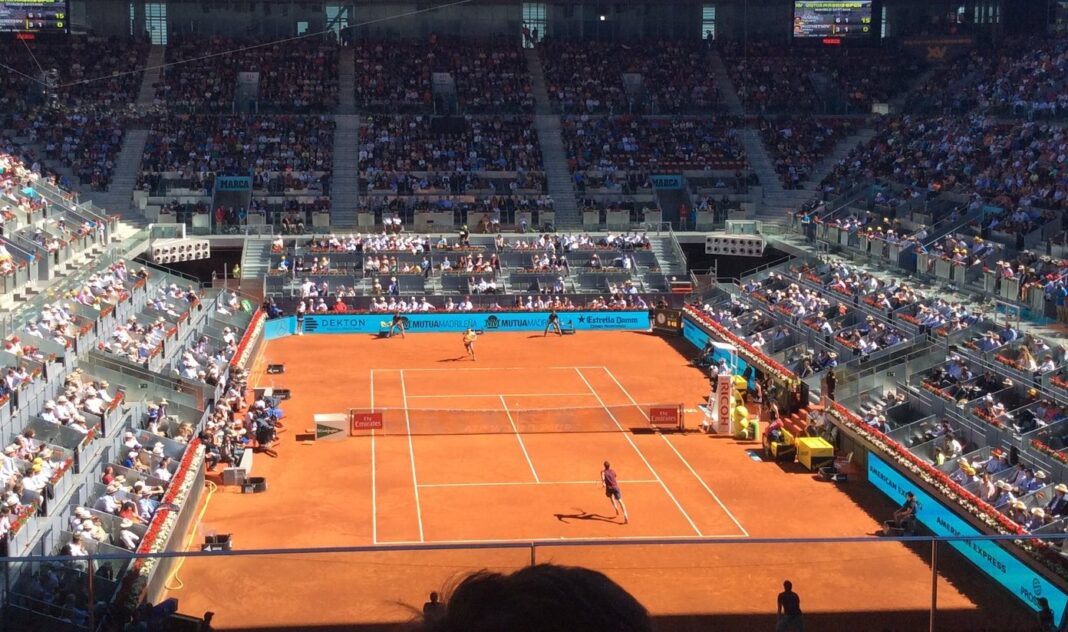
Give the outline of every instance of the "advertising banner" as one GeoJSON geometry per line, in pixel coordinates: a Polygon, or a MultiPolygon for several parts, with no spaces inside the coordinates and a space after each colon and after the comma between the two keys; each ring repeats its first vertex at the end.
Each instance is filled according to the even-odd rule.
{"type": "Polygon", "coordinates": [[[677,190],[683,188],[683,179],[682,175],[672,174],[655,174],[649,176],[650,181],[655,189],[666,190],[677,190]]]}
{"type": "Polygon", "coordinates": [[[215,182],[215,192],[244,192],[252,190],[252,178],[249,176],[217,176],[215,182]]]}
{"type": "MultiPolygon", "coordinates": [[[[1067,595],[1019,559],[1009,553],[997,542],[972,540],[968,541],[955,541],[948,543],[981,570],[1034,610],[1038,610],[1037,598],[1045,596],[1060,625],[1068,600],[1067,595]]],[[[868,481],[898,504],[904,502],[906,492],[911,491],[915,496],[918,508],[917,519],[937,536],[977,536],[982,534],[978,529],[937,501],[876,455],[869,452],[867,459],[868,481]]]]}
{"type": "Polygon", "coordinates": [[[701,327],[689,318],[683,318],[682,327],[683,337],[698,349],[703,349],[709,340],[709,334],[701,327]]]}
{"type": "Polygon", "coordinates": [[[681,406],[656,406],[650,407],[649,414],[649,420],[651,425],[656,426],[679,426],[680,422],[681,406]]]}
{"type": "Polygon", "coordinates": [[[715,392],[714,413],[713,417],[714,423],[713,429],[718,433],[725,433],[729,432],[731,412],[731,399],[734,383],[734,379],[732,375],[720,375],[716,377],[715,392]]]}
{"type": "Polygon", "coordinates": [[[915,36],[903,38],[900,42],[901,48],[915,56],[931,63],[944,63],[966,54],[974,47],[975,42],[973,37],[965,35],[941,36],[915,36]]]}
{"type": "Polygon", "coordinates": [[[384,422],[382,412],[352,409],[349,414],[350,426],[350,433],[354,433],[359,430],[374,429],[382,429],[384,422]]]}
{"type": "MultiPolygon", "coordinates": [[[[434,332],[461,332],[469,328],[486,332],[507,331],[543,331],[548,321],[548,312],[487,312],[483,313],[415,313],[402,315],[407,333],[434,332]]],[[[602,312],[559,312],[561,326],[565,329],[573,328],[577,331],[615,330],[648,331],[651,325],[649,311],[606,311],[602,312]]],[[[366,314],[306,315],[303,328],[305,334],[334,333],[376,333],[388,329],[392,318],[390,314],[366,314]]]]}
{"type": "Polygon", "coordinates": [[[296,321],[294,316],[283,317],[267,320],[264,326],[264,336],[266,340],[271,340],[286,336],[295,333],[296,321]]]}

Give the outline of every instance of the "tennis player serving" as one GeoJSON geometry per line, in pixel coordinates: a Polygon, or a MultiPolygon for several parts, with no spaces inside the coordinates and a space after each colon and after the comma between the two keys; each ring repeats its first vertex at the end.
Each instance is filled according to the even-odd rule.
{"type": "Polygon", "coordinates": [[[609,461],[604,461],[604,468],[601,473],[601,481],[604,487],[605,494],[611,501],[616,517],[622,510],[623,518],[623,525],[629,522],[627,511],[621,497],[621,492],[618,483],[617,475],[611,467],[609,461]]]}
{"type": "Polygon", "coordinates": [[[476,360],[474,344],[477,339],[477,335],[473,329],[469,328],[463,333],[463,341],[466,352],[472,361],[476,360]]]}

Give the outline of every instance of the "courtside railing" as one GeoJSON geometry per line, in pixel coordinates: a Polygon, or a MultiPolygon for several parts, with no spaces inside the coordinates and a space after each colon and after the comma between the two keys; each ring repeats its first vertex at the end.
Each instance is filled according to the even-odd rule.
{"type": "MultiPolygon", "coordinates": [[[[255,563],[263,579],[255,591],[227,593],[246,607],[262,602],[261,612],[269,612],[279,590],[285,590],[286,574],[269,571],[307,562],[328,576],[333,562],[344,562],[346,581],[334,584],[335,595],[316,593],[315,603],[341,603],[359,582],[362,565],[367,565],[369,577],[385,563],[406,566],[420,578],[417,590],[435,590],[464,574],[485,569],[508,570],[541,563],[579,565],[601,571],[626,587],[656,615],[658,610],[653,593],[664,594],[659,580],[647,595],[642,592],[648,582],[634,581],[627,574],[655,572],[666,582],[673,572],[682,583],[690,576],[707,576],[734,592],[744,585],[749,592],[776,589],[776,582],[789,577],[802,594],[826,583],[827,573],[837,575],[859,565],[893,563],[897,570],[888,570],[885,578],[866,574],[853,595],[837,590],[823,598],[808,598],[806,612],[821,610],[831,615],[863,605],[876,610],[896,607],[877,598],[882,581],[900,593],[901,581],[908,581],[916,600],[908,608],[928,612],[928,630],[938,630],[939,609],[961,612],[961,597],[947,581],[962,572],[959,563],[944,578],[941,559],[951,548],[980,551],[982,555],[1012,557],[999,543],[1038,539],[1064,546],[1068,533],[1023,537],[1011,535],[802,537],[798,538],[719,537],[604,539],[540,539],[478,542],[410,543],[372,545],[104,554],[84,556],[0,557],[5,603],[19,617],[31,616],[41,597],[23,593],[41,569],[66,569],[85,581],[84,589],[90,604],[115,595],[99,595],[100,567],[129,568],[135,560],[179,559],[158,594],[146,596],[152,603],[173,596],[192,600],[199,590],[211,590],[195,583],[226,564],[255,563]],[[196,562],[196,571],[182,570],[184,562],[196,562]],[[448,552],[462,552],[463,556],[436,557],[448,552]],[[684,568],[677,565],[676,555],[688,561],[684,568]],[[948,592],[940,605],[939,589],[948,592]]],[[[1035,594],[1020,596],[1017,586],[1005,586],[1033,610],[1038,610],[1038,597],[1046,598],[1059,625],[1065,618],[1065,593],[1035,588],[1035,594]]],[[[1022,629],[1029,629],[1035,618],[1023,607],[1015,619],[1022,629]]],[[[89,619],[85,627],[99,630],[105,621],[89,619]]],[[[298,590],[323,590],[301,579],[298,590]]],[[[54,617],[61,606],[50,603],[47,616],[54,617]]],[[[708,605],[709,614],[717,614],[716,605],[708,605]]],[[[748,602],[729,604],[744,609],[748,602]]],[[[288,594],[292,600],[304,597],[299,594],[288,594]]],[[[705,590],[695,583],[690,589],[705,590]]]]}

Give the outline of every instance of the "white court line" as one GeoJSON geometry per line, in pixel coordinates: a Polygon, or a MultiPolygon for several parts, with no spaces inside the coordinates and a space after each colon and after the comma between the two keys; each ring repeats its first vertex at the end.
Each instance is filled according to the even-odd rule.
{"type": "MultiPolygon", "coordinates": [[[[647,536],[622,536],[608,538],[613,540],[624,541],[641,541],[670,539],[675,540],[739,539],[746,537],[738,534],[728,535],[685,535],[673,536],[669,535],[647,536]]],[[[463,539],[459,540],[427,540],[426,544],[446,544],[465,545],[490,544],[531,544],[531,539],[463,539]]],[[[538,538],[534,538],[538,546],[551,547],[553,542],[576,542],[605,541],[605,537],[559,537],[557,538],[546,538],[539,542],[538,538]]],[[[385,545],[413,545],[423,543],[416,541],[391,541],[379,543],[385,545]]]]}
{"type": "MultiPolygon", "coordinates": [[[[551,367],[473,367],[451,368],[406,368],[405,371],[412,372],[446,372],[469,371],[534,371],[555,370],[565,370],[569,371],[577,369],[600,369],[600,366],[553,366],[551,367]]],[[[379,369],[382,370],[400,370],[398,369],[379,369]]]]}
{"type": "Polygon", "coordinates": [[[674,503],[699,537],[703,534],[687,513],[637,446],[629,434],[618,421],[614,415],[577,367],[575,370],[617,427],[644,463],[649,470],[660,484],[669,497],[674,503]]]}
{"type": "Polygon", "coordinates": [[[508,408],[503,395],[501,395],[500,400],[505,412],[512,427],[521,449],[527,461],[534,478],[535,483],[539,482],[539,478],[531,459],[509,409],[508,408]]]}
{"type": "MultiPolygon", "coordinates": [[[[661,433],[657,433],[667,444],[682,462],[690,472],[701,484],[708,493],[735,524],[745,537],[749,537],[748,533],[738,520],[709,486],[667,437],[661,433]]],[[[648,415],[636,401],[627,390],[607,367],[601,367],[605,372],[638,410],[648,420],[648,415]]]]}
{"type": "MultiPolygon", "coordinates": [[[[549,485],[602,485],[601,480],[591,481],[543,481],[533,482],[529,481],[517,482],[496,482],[444,483],[420,484],[420,488],[441,488],[474,487],[514,486],[549,485]]],[[[624,480],[619,482],[625,484],[656,484],[660,482],[652,478],[647,480],[624,480]]]]}
{"type": "Polygon", "coordinates": [[[463,393],[459,394],[423,395],[409,395],[407,399],[444,398],[485,397],[547,397],[570,396],[590,396],[590,393],[507,393],[501,394],[497,393],[491,394],[471,394],[463,393]]]}
{"type": "MultiPolygon", "coordinates": [[[[372,488],[371,492],[372,506],[372,535],[374,544],[378,544],[377,533],[377,509],[376,486],[376,459],[375,436],[375,431],[372,427],[371,434],[371,478],[372,488]]],[[[370,370],[370,407],[373,412],[375,407],[374,394],[374,370],[370,370]]]]}
{"type": "Polygon", "coordinates": [[[411,429],[404,374],[404,369],[400,369],[399,371],[404,413],[407,431],[413,483],[413,487],[416,505],[420,542],[424,541],[424,534],[419,493],[419,485],[417,480],[413,441],[411,429]]]}

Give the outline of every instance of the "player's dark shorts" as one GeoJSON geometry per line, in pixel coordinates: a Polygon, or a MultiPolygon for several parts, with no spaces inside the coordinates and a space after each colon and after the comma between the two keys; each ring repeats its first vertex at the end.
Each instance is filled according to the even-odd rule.
{"type": "Polygon", "coordinates": [[[613,498],[617,500],[621,500],[621,491],[617,488],[606,488],[605,491],[606,497],[613,498]]]}

